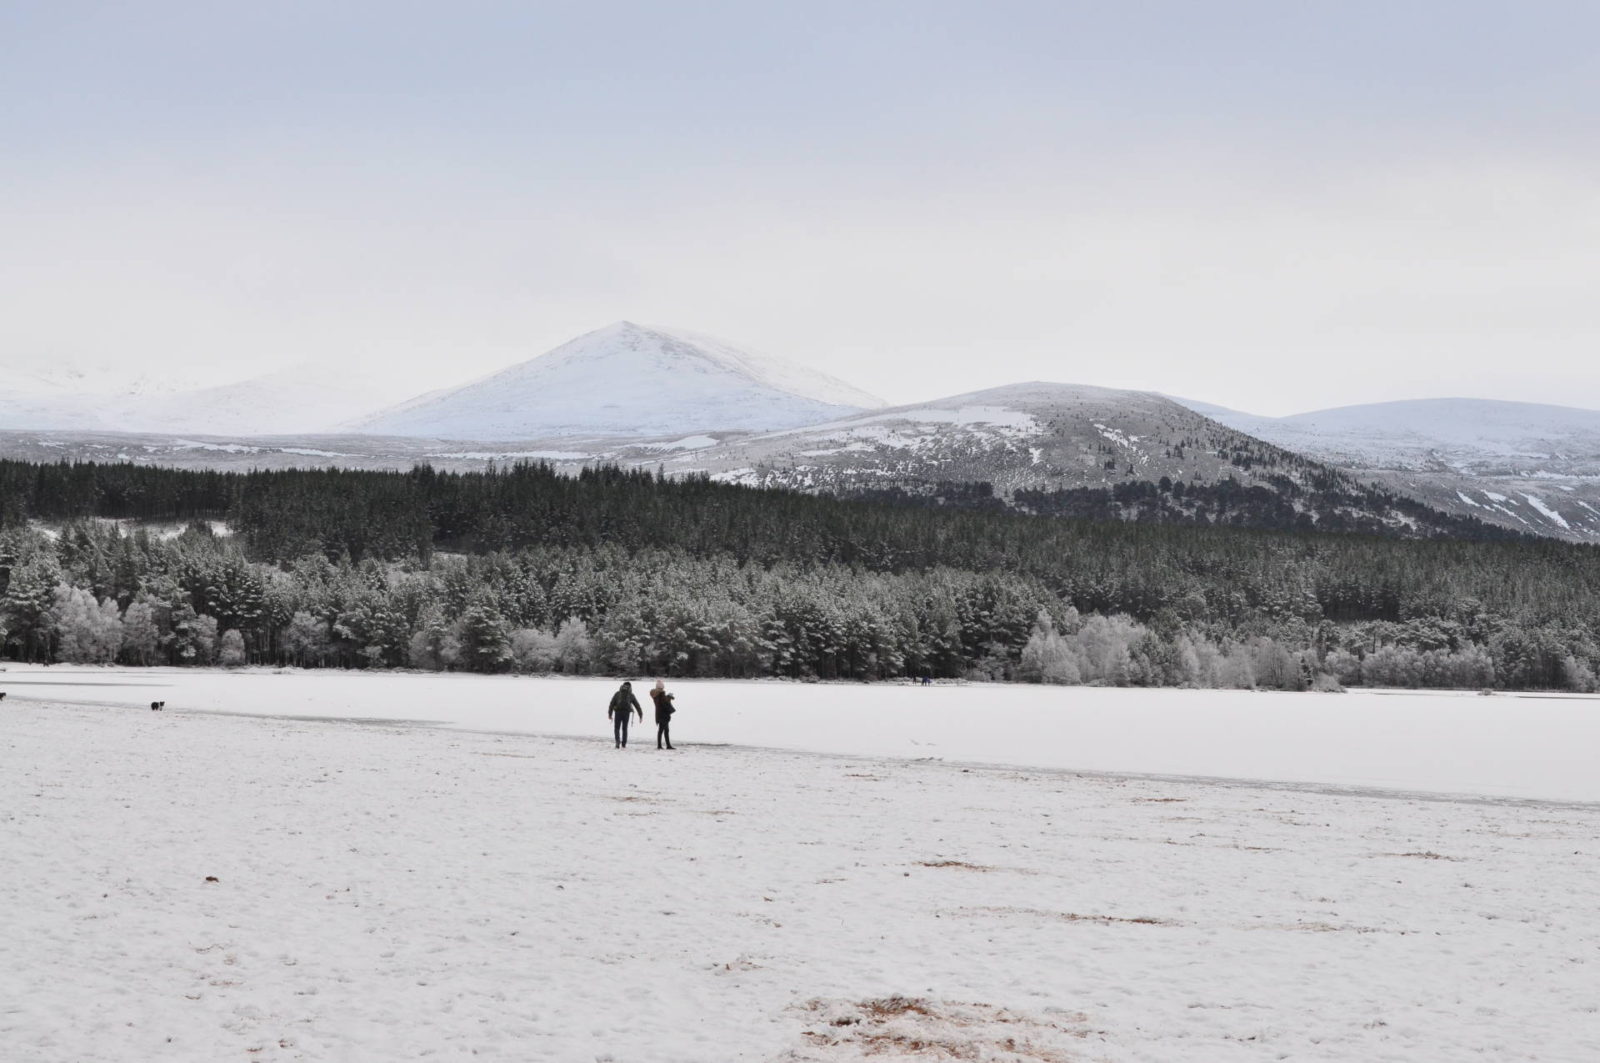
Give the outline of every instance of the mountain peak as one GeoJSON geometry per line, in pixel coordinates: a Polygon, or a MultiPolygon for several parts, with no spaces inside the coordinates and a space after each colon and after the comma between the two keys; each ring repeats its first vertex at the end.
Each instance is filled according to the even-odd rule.
{"type": "Polygon", "coordinates": [[[650,436],[679,432],[775,430],[820,421],[884,405],[881,400],[832,377],[789,362],[743,350],[719,339],[622,320],[582,335],[542,355],[465,386],[429,396],[378,413],[356,426],[367,432],[476,440],[509,440],[586,435],[650,436]]]}

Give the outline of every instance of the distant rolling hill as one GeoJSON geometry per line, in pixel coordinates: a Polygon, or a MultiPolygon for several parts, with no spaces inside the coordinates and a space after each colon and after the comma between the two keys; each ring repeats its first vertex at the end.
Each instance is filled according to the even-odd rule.
{"type": "Polygon", "coordinates": [[[1444,512],[1470,516],[1511,529],[1575,541],[1600,541],[1600,411],[1550,405],[1479,399],[1430,399],[1350,406],[1278,418],[1264,417],[1203,403],[1179,400],[1193,409],[1248,434],[1409,494],[1444,512]]]}

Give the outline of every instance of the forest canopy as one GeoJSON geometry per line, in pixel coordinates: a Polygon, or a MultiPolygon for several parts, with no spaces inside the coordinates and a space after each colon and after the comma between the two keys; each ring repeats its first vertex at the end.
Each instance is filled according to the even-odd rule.
{"type": "Polygon", "coordinates": [[[19,657],[147,663],[274,662],[320,665],[878,679],[920,674],[1073,682],[1303,687],[1315,683],[1590,689],[1600,660],[1600,550],[1552,541],[1473,542],[1092,521],[831,498],[601,467],[570,478],[538,463],[477,472],[293,470],[236,473],[115,464],[0,462],[0,617],[6,653],[19,657]]]}

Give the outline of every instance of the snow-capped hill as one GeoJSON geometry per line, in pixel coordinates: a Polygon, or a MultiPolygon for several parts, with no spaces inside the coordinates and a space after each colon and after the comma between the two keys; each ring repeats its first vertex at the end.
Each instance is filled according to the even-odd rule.
{"type": "Polygon", "coordinates": [[[68,360],[34,359],[19,359],[0,366],[0,429],[55,430],[104,430],[125,427],[128,413],[153,397],[170,394],[194,384],[181,375],[152,373],[135,366],[110,365],[102,366],[87,365],[68,360]]]}
{"type": "Polygon", "coordinates": [[[1472,516],[1518,530],[1584,541],[1600,541],[1600,411],[1552,405],[1480,399],[1451,398],[1398,401],[1341,407],[1278,418],[1260,416],[1188,400],[1176,401],[1240,431],[1403,491],[1448,512],[1472,516]]]}
{"type": "Polygon", "coordinates": [[[1285,434],[1308,440],[1338,441],[1353,452],[1388,462],[1437,455],[1448,464],[1470,462],[1517,463],[1600,454],[1600,412],[1560,406],[1490,400],[1453,398],[1403,401],[1343,407],[1295,415],[1281,419],[1285,434]]]}
{"type": "Polygon", "coordinates": [[[97,409],[95,404],[76,396],[64,394],[43,394],[5,390],[0,390],[0,429],[57,430],[83,429],[88,430],[102,430],[111,427],[97,409]]]}
{"type": "Polygon", "coordinates": [[[501,441],[576,435],[648,436],[716,430],[768,431],[824,421],[884,404],[881,400],[824,374],[768,357],[755,355],[720,341],[619,322],[571,341],[541,356],[461,387],[422,397],[356,422],[352,427],[363,432],[469,440],[501,441]]]}
{"type": "Polygon", "coordinates": [[[216,435],[283,435],[322,432],[404,396],[411,388],[385,374],[357,364],[329,365],[302,363],[240,381],[166,395],[149,396],[130,404],[120,423],[122,430],[138,432],[181,432],[216,435]]]}
{"type": "Polygon", "coordinates": [[[812,425],[728,440],[719,446],[679,455],[673,461],[686,470],[708,471],[722,478],[761,485],[844,490],[871,484],[917,485],[932,482],[986,482],[1001,490],[1113,485],[1131,479],[1215,479],[1231,466],[1215,453],[1226,445],[1215,433],[1231,438],[1237,435],[1158,395],[1087,386],[1034,382],[999,387],[922,403],[875,410],[812,425]]]}
{"type": "Polygon", "coordinates": [[[306,362],[243,379],[219,383],[180,373],[156,373],[136,367],[85,368],[68,364],[58,367],[27,367],[15,373],[0,370],[0,429],[50,431],[114,431],[134,433],[187,433],[235,436],[280,435],[323,431],[414,392],[415,386],[354,363],[332,364],[306,362]]]}
{"type": "Polygon", "coordinates": [[[1471,522],[1451,521],[1424,506],[1373,491],[1329,468],[1222,425],[1158,394],[1085,386],[1034,382],[1006,386],[928,402],[859,413],[822,423],[772,432],[612,447],[595,459],[663,469],[674,474],[700,473],[746,485],[824,491],[855,497],[914,498],[937,504],[1008,505],[1028,512],[1099,519],[1155,520],[1425,535],[1479,533],[1471,522]]]}
{"type": "Polygon", "coordinates": [[[1397,401],[1326,409],[1279,418],[1265,417],[1188,400],[1176,400],[1221,422],[1283,446],[1377,468],[1488,467],[1528,467],[1548,461],[1582,460],[1600,455],[1600,412],[1561,406],[1480,399],[1449,398],[1397,401]]]}

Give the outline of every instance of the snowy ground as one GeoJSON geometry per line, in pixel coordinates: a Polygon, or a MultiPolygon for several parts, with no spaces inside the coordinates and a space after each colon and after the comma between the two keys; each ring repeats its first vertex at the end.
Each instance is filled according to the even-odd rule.
{"type": "MultiPolygon", "coordinates": [[[[1429,797],[1147,778],[694,744],[686,726],[675,754],[643,741],[617,752],[607,738],[485,733],[399,723],[240,717],[175,703],[165,712],[22,699],[16,669],[0,677],[12,694],[0,707],[0,1051],[5,1061],[502,1059],[576,1061],[824,1061],[898,1058],[1005,1061],[1600,1060],[1600,927],[1591,892],[1600,870],[1600,808],[1593,804],[1429,797]]],[[[974,736],[994,689],[960,690],[974,736]]],[[[214,676],[244,689],[282,689],[287,677],[214,676]]],[[[481,689],[563,690],[562,685],[484,681],[481,689]]],[[[693,687],[709,727],[716,688],[693,687]]],[[[791,688],[810,700],[853,688],[791,688]]],[[[1441,728],[1435,743],[1451,747],[1460,729],[1441,728]]]]}
{"type": "MultiPolygon", "coordinates": [[[[672,683],[680,710],[675,727],[686,741],[841,754],[928,758],[986,764],[1600,802],[1595,750],[1600,749],[1600,698],[1544,695],[1355,691],[1342,695],[987,685],[937,686],[714,682],[672,683]]],[[[135,707],[165,699],[173,711],[203,710],[261,715],[407,720],[472,730],[579,736],[607,733],[604,709],[617,680],[361,672],[30,667],[9,664],[0,681],[11,700],[43,699],[135,707]]],[[[635,679],[641,702],[647,681],[635,679]]]]}

